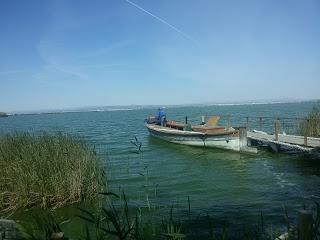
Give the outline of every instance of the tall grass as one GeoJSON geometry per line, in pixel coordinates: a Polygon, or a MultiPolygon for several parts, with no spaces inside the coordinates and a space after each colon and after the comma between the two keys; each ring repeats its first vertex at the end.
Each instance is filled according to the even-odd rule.
{"type": "Polygon", "coordinates": [[[0,212],[10,212],[20,208],[27,208],[35,206],[56,208],[68,204],[95,198],[101,189],[100,179],[101,173],[98,163],[96,153],[83,141],[75,137],[64,135],[62,133],[34,135],[27,133],[16,133],[0,137],[0,212]]]}
{"type": "MultiPolygon", "coordinates": [[[[230,228],[227,222],[222,221],[217,218],[213,218],[208,215],[202,218],[199,214],[196,218],[183,221],[173,217],[173,206],[170,210],[170,216],[163,219],[161,225],[157,222],[151,221],[136,208],[130,208],[130,213],[128,203],[124,192],[122,198],[114,193],[107,192],[102,194],[112,197],[116,197],[121,203],[116,208],[111,198],[107,198],[105,206],[97,213],[93,213],[85,209],[79,209],[79,213],[76,217],[80,218],[81,222],[77,222],[77,231],[71,236],[66,237],[62,239],[108,240],[106,239],[131,240],[164,239],[171,240],[196,239],[210,239],[215,240],[238,239],[250,239],[271,240],[280,239],[295,240],[300,239],[298,235],[298,223],[289,219],[288,212],[284,206],[284,221],[281,228],[265,220],[262,211],[253,222],[234,225],[230,228]],[[198,230],[199,222],[202,228],[198,230]],[[285,222],[286,227],[282,226],[285,222]]],[[[63,232],[64,228],[67,229],[66,225],[73,221],[72,218],[68,220],[60,221],[55,216],[54,212],[44,211],[34,217],[35,222],[30,221],[20,226],[25,239],[46,239],[54,233],[63,232]]],[[[320,239],[320,205],[316,204],[312,209],[313,216],[311,221],[312,225],[312,239],[320,239]]],[[[307,234],[304,232],[299,234],[307,234]]]]}
{"type": "Polygon", "coordinates": [[[315,106],[309,114],[306,120],[302,121],[299,125],[299,133],[302,135],[304,135],[312,137],[320,137],[320,109],[316,107],[315,106]]]}

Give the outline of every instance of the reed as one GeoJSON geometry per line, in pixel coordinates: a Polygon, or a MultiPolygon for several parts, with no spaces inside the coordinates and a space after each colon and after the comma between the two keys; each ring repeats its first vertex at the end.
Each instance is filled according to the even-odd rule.
{"type": "Polygon", "coordinates": [[[8,212],[12,212],[20,208],[29,208],[35,206],[55,208],[69,204],[85,200],[91,200],[96,198],[98,192],[104,187],[100,182],[101,171],[98,165],[98,159],[95,152],[83,141],[78,138],[62,134],[63,133],[51,134],[43,133],[39,135],[35,135],[28,133],[15,133],[0,137],[0,213],[8,212]]]}
{"type": "MultiPolygon", "coordinates": [[[[261,211],[259,217],[257,214],[257,220],[250,223],[239,224],[229,229],[228,223],[207,215],[204,222],[200,219],[200,215],[194,219],[184,220],[173,218],[173,206],[170,210],[170,215],[164,218],[161,224],[152,220],[134,208],[130,208],[124,192],[122,193],[122,197],[110,192],[99,193],[107,196],[104,207],[99,211],[93,213],[85,209],[79,208],[79,213],[76,217],[81,220],[77,233],[73,236],[69,236],[62,239],[75,239],[98,240],[112,239],[127,240],[162,239],[174,240],[193,239],[211,239],[215,240],[238,239],[254,239],[267,240],[282,239],[293,240],[300,239],[298,235],[298,224],[289,219],[288,210],[284,206],[284,221],[281,228],[277,227],[270,222],[266,222],[261,211]],[[199,224],[199,220],[204,228],[199,231],[195,225],[199,224]],[[115,199],[117,207],[113,204],[115,199]]],[[[52,212],[43,210],[43,212],[34,216],[34,222],[30,221],[20,226],[26,239],[49,239],[44,237],[52,236],[52,233],[63,232],[66,225],[74,221],[71,219],[59,218],[52,212]]],[[[311,210],[313,215],[312,224],[312,239],[320,239],[320,205],[316,204],[311,210]]]]}
{"type": "Polygon", "coordinates": [[[313,107],[312,111],[309,114],[306,120],[302,121],[299,125],[299,132],[301,135],[313,137],[320,137],[320,109],[317,107],[313,107]]]}

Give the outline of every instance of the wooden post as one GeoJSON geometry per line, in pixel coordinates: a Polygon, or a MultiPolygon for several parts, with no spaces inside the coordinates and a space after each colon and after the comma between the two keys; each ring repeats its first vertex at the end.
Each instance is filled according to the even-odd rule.
{"type": "Polygon", "coordinates": [[[309,119],[307,119],[306,124],[306,129],[304,135],[304,144],[306,147],[308,143],[307,140],[309,132],[309,119]]]}
{"type": "Polygon", "coordinates": [[[205,123],[205,116],[202,116],[201,119],[201,125],[204,125],[205,123]]]}
{"type": "Polygon", "coordinates": [[[278,118],[275,122],[275,141],[279,141],[279,135],[278,137],[280,130],[280,122],[278,118]]]}
{"type": "Polygon", "coordinates": [[[313,220],[312,213],[309,211],[305,210],[301,210],[300,212],[299,210],[298,221],[298,239],[301,240],[312,240],[312,230],[313,220]]]}
{"type": "Polygon", "coordinates": [[[258,130],[262,131],[262,117],[260,117],[259,120],[259,127],[260,129],[258,130]]]}
{"type": "Polygon", "coordinates": [[[249,117],[246,117],[246,129],[249,130],[249,117]]]}
{"type": "Polygon", "coordinates": [[[246,148],[248,144],[247,141],[247,129],[244,127],[239,127],[239,137],[240,143],[238,144],[240,144],[239,148],[240,146],[240,151],[245,148],[246,148]]]}

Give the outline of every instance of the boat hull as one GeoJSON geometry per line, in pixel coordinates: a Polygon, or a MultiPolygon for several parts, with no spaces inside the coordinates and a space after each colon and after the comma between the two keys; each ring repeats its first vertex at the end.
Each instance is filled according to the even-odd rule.
{"type": "Polygon", "coordinates": [[[218,148],[231,150],[236,151],[240,151],[240,142],[239,135],[233,133],[212,135],[200,132],[184,131],[173,129],[168,128],[150,124],[147,124],[146,127],[148,128],[150,135],[163,140],[174,143],[192,146],[203,147],[218,148]]]}

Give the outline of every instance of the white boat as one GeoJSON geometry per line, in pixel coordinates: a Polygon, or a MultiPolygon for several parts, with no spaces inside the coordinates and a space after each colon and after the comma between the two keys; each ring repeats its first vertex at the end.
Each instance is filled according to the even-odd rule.
{"type": "Polygon", "coordinates": [[[165,126],[161,126],[155,123],[152,117],[147,120],[146,126],[151,135],[155,137],[169,142],[186,145],[202,147],[209,147],[225,149],[240,152],[257,152],[255,148],[251,148],[247,146],[246,129],[242,131],[229,126],[225,127],[216,125],[220,118],[219,116],[215,116],[210,118],[208,122],[202,125],[193,125],[180,123],[173,121],[167,121],[165,126]]]}

